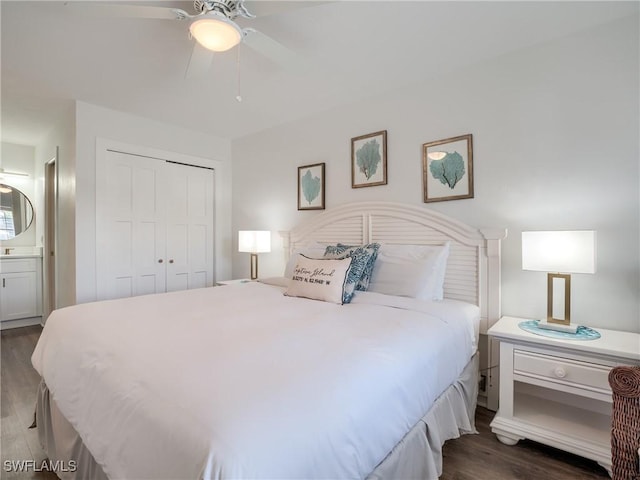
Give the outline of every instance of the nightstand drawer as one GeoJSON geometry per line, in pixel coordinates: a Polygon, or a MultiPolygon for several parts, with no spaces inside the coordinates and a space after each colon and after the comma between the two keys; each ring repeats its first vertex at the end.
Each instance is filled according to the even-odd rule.
{"type": "Polygon", "coordinates": [[[514,374],[527,376],[539,379],[546,380],[575,387],[582,388],[606,394],[611,393],[608,381],[608,375],[611,367],[602,365],[546,355],[542,355],[531,352],[519,350],[514,350],[514,374]]]}

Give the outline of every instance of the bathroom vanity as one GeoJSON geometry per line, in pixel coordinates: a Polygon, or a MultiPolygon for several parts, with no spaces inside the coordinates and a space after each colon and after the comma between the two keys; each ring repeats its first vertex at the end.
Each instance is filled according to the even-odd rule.
{"type": "Polygon", "coordinates": [[[30,325],[40,324],[42,320],[42,283],[42,251],[40,247],[31,246],[30,236],[34,236],[34,209],[28,197],[14,186],[0,183],[0,329],[12,328],[30,325]],[[15,237],[21,237],[16,242],[15,237]]]}
{"type": "Polygon", "coordinates": [[[42,323],[42,257],[38,254],[11,254],[0,256],[0,329],[11,328],[42,323]]]}

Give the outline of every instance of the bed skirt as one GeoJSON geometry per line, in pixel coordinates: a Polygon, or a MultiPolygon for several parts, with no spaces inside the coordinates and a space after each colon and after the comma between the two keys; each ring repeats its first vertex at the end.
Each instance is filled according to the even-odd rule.
{"type": "Polygon", "coordinates": [[[479,353],[476,353],[457,380],[436,400],[428,412],[405,436],[367,478],[371,480],[384,479],[411,479],[436,480],[442,473],[442,445],[448,440],[460,437],[463,434],[478,433],[475,427],[475,414],[478,392],[479,353]]]}
{"type": "MultiPolygon", "coordinates": [[[[457,380],[439,397],[429,411],[405,436],[367,478],[371,480],[394,479],[409,479],[436,480],[442,474],[442,446],[446,440],[457,438],[462,434],[477,433],[475,426],[475,413],[478,390],[478,369],[479,355],[476,353],[457,380]]],[[[39,440],[47,456],[54,465],[62,467],[56,473],[61,479],[68,480],[90,479],[95,480],[109,480],[102,468],[95,460],[74,428],[61,413],[52,399],[44,380],[41,380],[38,390],[36,412],[39,440]]]]}

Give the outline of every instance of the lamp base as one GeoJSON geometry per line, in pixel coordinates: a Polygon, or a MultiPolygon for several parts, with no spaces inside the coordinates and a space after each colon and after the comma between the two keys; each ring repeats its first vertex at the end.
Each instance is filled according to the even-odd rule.
{"type": "Polygon", "coordinates": [[[553,323],[546,320],[540,320],[537,324],[538,328],[563,332],[576,334],[579,325],[574,323],[566,324],[553,323]]]}
{"type": "Polygon", "coordinates": [[[258,255],[255,253],[251,253],[251,280],[256,280],[258,276],[258,255]]]}

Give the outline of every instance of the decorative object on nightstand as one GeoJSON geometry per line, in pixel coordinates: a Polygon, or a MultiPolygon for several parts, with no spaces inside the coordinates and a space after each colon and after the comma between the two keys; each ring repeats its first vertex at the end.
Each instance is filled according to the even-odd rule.
{"type": "Polygon", "coordinates": [[[251,280],[257,279],[258,273],[258,253],[263,253],[270,252],[271,246],[271,231],[239,231],[238,238],[238,252],[251,253],[251,280]]]}
{"type": "Polygon", "coordinates": [[[522,270],[557,272],[563,273],[548,273],[547,280],[547,318],[537,323],[538,328],[554,330],[572,333],[576,333],[578,325],[571,322],[570,303],[570,291],[571,273],[596,273],[596,231],[530,231],[522,233],[522,270]]]}
{"type": "Polygon", "coordinates": [[[539,328],[539,320],[523,320],[518,324],[521,329],[534,334],[552,338],[575,340],[594,340],[601,337],[600,333],[593,329],[583,326],[578,326],[575,333],[543,328],[539,328]]]}
{"type": "Polygon", "coordinates": [[[500,358],[499,409],[491,424],[491,429],[502,443],[512,445],[525,438],[573,453],[596,461],[611,473],[612,467],[611,437],[612,417],[612,390],[609,384],[609,374],[614,367],[640,365],[640,334],[636,333],[599,329],[601,337],[592,341],[579,342],[561,339],[550,339],[528,333],[517,326],[524,318],[503,317],[487,331],[488,335],[500,342],[500,358]]]}

